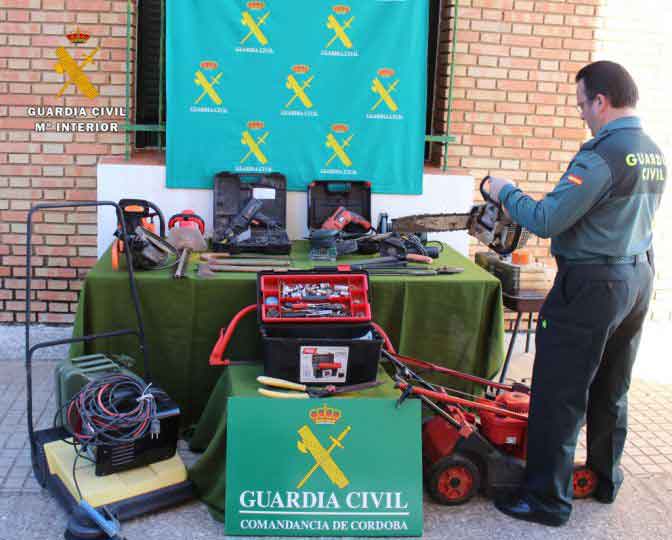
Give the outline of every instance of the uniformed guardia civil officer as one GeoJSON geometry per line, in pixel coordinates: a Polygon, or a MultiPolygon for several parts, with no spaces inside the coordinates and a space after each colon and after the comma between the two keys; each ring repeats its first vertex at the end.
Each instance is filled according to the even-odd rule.
{"type": "Polygon", "coordinates": [[[538,202],[506,179],[491,179],[491,194],[503,204],[513,220],[542,238],[551,238],[551,252],[558,264],[558,274],[541,310],[538,323],[529,422],[527,463],[524,484],[516,496],[495,501],[498,509],[512,517],[557,526],[564,524],[571,514],[573,489],[572,478],[575,447],[584,417],[587,424],[587,464],[600,479],[594,497],[602,503],[613,503],[624,477],[619,466],[627,431],[627,390],[652,290],[653,273],[652,224],[665,186],[666,170],[664,158],[658,146],[645,134],[634,109],[639,96],[635,81],[621,65],[603,60],[583,67],[576,76],[578,107],[594,138],[583,145],[554,189],[538,202]]]}

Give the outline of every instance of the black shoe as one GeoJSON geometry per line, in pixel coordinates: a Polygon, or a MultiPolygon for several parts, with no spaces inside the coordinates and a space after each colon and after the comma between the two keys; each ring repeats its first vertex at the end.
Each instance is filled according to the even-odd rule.
{"type": "Polygon", "coordinates": [[[610,504],[614,503],[616,496],[614,495],[609,495],[600,491],[599,487],[593,494],[592,497],[597,501],[603,504],[610,504]]]}
{"type": "Polygon", "coordinates": [[[597,501],[604,504],[610,504],[614,503],[623,479],[623,470],[619,465],[616,480],[617,484],[613,481],[608,482],[603,480],[598,479],[597,487],[591,496],[597,501]]]}
{"type": "Polygon", "coordinates": [[[543,524],[556,527],[564,525],[567,521],[568,517],[538,509],[523,497],[515,497],[507,500],[505,499],[496,500],[495,505],[498,510],[516,519],[543,524]]]}

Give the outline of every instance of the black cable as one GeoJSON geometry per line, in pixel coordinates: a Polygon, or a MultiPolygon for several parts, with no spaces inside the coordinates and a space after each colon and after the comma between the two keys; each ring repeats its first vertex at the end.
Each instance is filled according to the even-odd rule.
{"type": "Polygon", "coordinates": [[[442,253],[444,250],[444,244],[441,242],[437,240],[429,240],[431,241],[427,241],[426,244],[427,246],[432,245],[438,245],[439,253],[442,253]]]}
{"type": "Polygon", "coordinates": [[[413,247],[420,255],[427,256],[427,252],[425,248],[420,240],[416,235],[412,234],[408,234],[402,238],[413,247]]]}
{"type": "Polygon", "coordinates": [[[83,499],[82,494],[76,476],[76,464],[78,459],[81,455],[79,450],[77,448],[76,450],[76,454],[74,460],[73,459],[72,474],[73,480],[76,488],[79,500],[83,499]]]}
{"type": "Polygon", "coordinates": [[[152,268],[151,270],[163,270],[172,268],[176,266],[179,262],[179,257],[172,262],[161,266],[160,266],[152,268]]]}
{"type": "Polygon", "coordinates": [[[68,401],[64,404],[55,412],[54,417],[52,423],[52,427],[55,428],[59,427],[58,423],[57,425],[57,420],[60,414],[64,412],[64,408],[65,409],[70,405],[70,401],[68,401]]]}
{"type": "Polygon", "coordinates": [[[157,434],[160,427],[157,418],[156,396],[166,394],[162,391],[151,387],[138,378],[122,374],[114,374],[88,384],[69,402],[65,426],[76,442],[86,447],[111,447],[134,442],[149,433],[157,434]]]}

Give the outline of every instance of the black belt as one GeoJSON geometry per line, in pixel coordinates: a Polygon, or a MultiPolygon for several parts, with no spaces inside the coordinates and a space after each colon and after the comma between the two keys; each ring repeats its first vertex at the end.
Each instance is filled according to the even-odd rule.
{"type": "Polygon", "coordinates": [[[579,264],[602,264],[607,265],[630,264],[635,264],[647,262],[648,260],[646,253],[636,255],[616,257],[610,256],[601,256],[582,259],[569,259],[562,256],[557,256],[556,258],[558,265],[579,264]]]}

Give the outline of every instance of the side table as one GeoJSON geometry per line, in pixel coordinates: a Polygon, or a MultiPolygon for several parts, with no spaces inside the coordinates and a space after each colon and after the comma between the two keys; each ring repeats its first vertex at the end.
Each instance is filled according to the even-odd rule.
{"type": "Polygon", "coordinates": [[[545,292],[533,290],[522,290],[516,295],[511,295],[503,292],[502,295],[504,307],[517,313],[512,336],[507,351],[499,382],[503,383],[505,379],[519,328],[520,323],[524,313],[528,313],[529,315],[526,339],[525,352],[529,351],[530,336],[533,317],[533,314],[539,312],[546,296],[545,292]]]}

